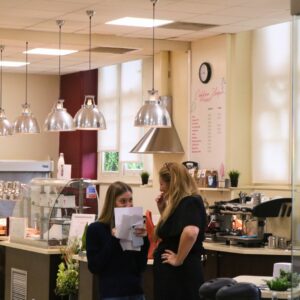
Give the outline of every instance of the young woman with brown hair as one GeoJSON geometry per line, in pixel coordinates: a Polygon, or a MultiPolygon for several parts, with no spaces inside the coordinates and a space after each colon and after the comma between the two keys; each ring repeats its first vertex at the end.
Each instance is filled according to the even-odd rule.
{"type": "Polygon", "coordinates": [[[141,251],[123,251],[121,247],[120,242],[115,236],[115,230],[114,207],[133,207],[132,191],[131,187],[125,183],[121,182],[115,182],[108,187],[103,208],[99,220],[89,225],[87,232],[87,252],[88,266],[89,270],[97,276],[99,291],[100,292],[99,299],[106,300],[144,300],[144,295],[142,285],[142,273],[145,269],[147,264],[147,255],[149,246],[149,242],[146,236],[146,228],[135,228],[135,235],[144,237],[144,244],[141,248],[141,251]]]}

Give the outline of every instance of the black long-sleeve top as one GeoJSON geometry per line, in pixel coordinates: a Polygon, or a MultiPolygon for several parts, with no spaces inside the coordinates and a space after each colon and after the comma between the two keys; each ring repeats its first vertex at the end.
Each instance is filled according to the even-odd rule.
{"type": "Polygon", "coordinates": [[[142,283],[142,273],[145,269],[147,264],[147,255],[149,247],[149,243],[148,238],[144,238],[144,244],[141,248],[141,251],[123,251],[120,244],[120,240],[112,236],[110,227],[107,225],[100,222],[95,222],[90,224],[87,230],[87,236],[86,240],[87,244],[87,253],[88,267],[91,272],[99,277],[99,291],[102,297],[119,297],[143,294],[142,283]]]}

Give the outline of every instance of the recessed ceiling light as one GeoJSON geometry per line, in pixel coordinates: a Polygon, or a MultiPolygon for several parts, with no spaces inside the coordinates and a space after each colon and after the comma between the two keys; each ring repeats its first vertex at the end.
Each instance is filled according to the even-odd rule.
{"type": "Polygon", "coordinates": [[[1,63],[0,61],[0,66],[7,67],[19,67],[23,66],[27,64],[30,64],[25,62],[11,61],[2,61],[1,63]]]}
{"type": "MultiPolygon", "coordinates": [[[[27,53],[30,54],[50,55],[55,55],[53,56],[61,55],[61,56],[70,54],[78,52],[78,50],[68,50],[64,49],[58,50],[60,49],[41,48],[33,48],[35,49],[28,50],[27,53]]],[[[27,51],[23,52],[24,53],[27,51]]]]}
{"type": "MultiPolygon", "coordinates": [[[[153,19],[143,18],[125,17],[123,18],[122,18],[110,21],[105,23],[105,24],[114,25],[131,26],[138,27],[153,27],[153,19]]],[[[173,23],[173,21],[171,20],[165,20],[155,19],[154,23],[154,27],[156,27],[167,24],[173,23]]]]}

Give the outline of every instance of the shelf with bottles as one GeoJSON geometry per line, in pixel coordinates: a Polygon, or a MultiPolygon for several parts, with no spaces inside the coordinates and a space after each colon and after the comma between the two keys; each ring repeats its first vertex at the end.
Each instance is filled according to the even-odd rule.
{"type": "Polygon", "coordinates": [[[85,214],[98,214],[98,203],[99,199],[96,186],[100,182],[93,180],[80,179],[62,180],[48,178],[46,179],[33,179],[30,184],[30,196],[23,204],[23,223],[20,223],[20,220],[12,219],[11,222],[13,229],[9,239],[14,242],[19,242],[29,244],[40,247],[49,247],[65,245],[67,242],[71,222],[72,214],[76,213],[85,214]],[[22,224],[25,228],[22,232],[22,224]]]}

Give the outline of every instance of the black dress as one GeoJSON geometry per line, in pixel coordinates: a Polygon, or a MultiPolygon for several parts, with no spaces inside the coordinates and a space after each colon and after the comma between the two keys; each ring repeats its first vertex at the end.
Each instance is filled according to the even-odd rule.
{"type": "Polygon", "coordinates": [[[204,239],[204,234],[206,223],[206,213],[201,196],[188,196],[183,199],[172,214],[160,228],[157,234],[161,240],[154,254],[154,296],[155,300],[200,300],[198,289],[203,282],[203,278],[201,258],[203,251],[202,243],[204,239]],[[167,249],[177,253],[181,234],[184,228],[190,225],[197,226],[200,230],[196,241],[188,255],[181,266],[176,267],[166,263],[162,263],[161,255],[167,249]]]}

